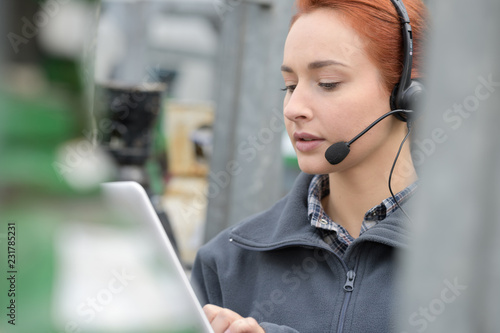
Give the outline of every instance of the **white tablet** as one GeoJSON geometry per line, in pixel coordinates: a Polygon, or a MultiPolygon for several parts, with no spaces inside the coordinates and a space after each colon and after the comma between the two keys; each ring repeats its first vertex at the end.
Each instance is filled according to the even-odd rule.
{"type": "Polygon", "coordinates": [[[67,223],[60,231],[54,242],[59,254],[58,265],[54,290],[53,318],[61,332],[123,332],[204,333],[213,332],[206,318],[180,262],[146,193],[142,186],[134,182],[115,182],[102,184],[102,199],[99,207],[90,205],[88,213],[83,217],[76,217],[67,223]]]}

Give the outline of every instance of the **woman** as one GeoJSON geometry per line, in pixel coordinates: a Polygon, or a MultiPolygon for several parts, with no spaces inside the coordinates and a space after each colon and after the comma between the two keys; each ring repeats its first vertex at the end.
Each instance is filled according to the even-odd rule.
{"type": "MultiPolygon", "coordinates": [[[[390,111],[391,93],[400,80],[403,57],[401,21],[391,0],[297,0],[298,14],[294,17],[285,45],[282,72],[286,87],[284,110],[286,128],[296,152],[302,173],[289,194],[266,212],[250,218],[235,227],[223,232],[200,250],[193,271],[192,280],[209,319],[215,332],[388,332],[392,330],[390,313],[396,291],[394,286],[395,252],[406,245],[408,218],[403,210],[415,190],[417,177],[411,161],[410,146],[404,145],[392,175],[393,196],[387,184],[388,176],[399,148],[408,131],[408,124],[393,116],[387,117],[352,144],[352,150],[342,162],[332,166],[325,158],[327,148],[337,142],[350,140],[378,118],[390,111]]],[[[425,28],[425,8],[420,0],[406,0],[405,4],[412,24],[414,46],[413,77],[419,77],[421,39],[425,28]]]]}

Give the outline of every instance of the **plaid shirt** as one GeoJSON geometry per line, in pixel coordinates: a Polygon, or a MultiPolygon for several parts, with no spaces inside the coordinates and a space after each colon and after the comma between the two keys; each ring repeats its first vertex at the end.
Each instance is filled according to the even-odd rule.
{"type": "MultiPolygon", "coordinates": [[[[347,230],[340,225],[334,222],[325,212],[321,204],[321,199],[330,193],[328,175],[315,175],[310,183],[308,193],[308,215],[311,225],[317,228],[322,232],[324,241],[332,248],[335,253],[341,257],[343,256],[347,248],[354,240],[347,230]]],[[[380,204],[370,209],[365,215],[360,231],[360,235],[394,212],[398,207],[391,195],[380,204]]],[[[417,187],[417,183],[414,183],[395,195],[396,199],[400,204],[412,196],[417,187]]]]}

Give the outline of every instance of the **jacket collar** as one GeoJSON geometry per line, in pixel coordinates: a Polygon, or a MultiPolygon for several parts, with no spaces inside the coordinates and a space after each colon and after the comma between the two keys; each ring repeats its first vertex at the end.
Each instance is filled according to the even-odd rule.
{"type": "MultiPolygon", "coordinates": [[[[230,232],[230,240],[238,245],[251,250],[264,251],[290,246],[325,247],[318,230],[309,223],[307,204],[308,189],[313,175],[301,173],[297,178],[291,191],[267,211],[251,217],[234,227],[230,232]]],[[[408,220],[399,209],[361,235],[353,244],[368,241],[376,242],[395,247],[405,247],[408,242],[408,220]]],[[[408,206],[405,201],[402,205],[407,212],[408,206]]]]}

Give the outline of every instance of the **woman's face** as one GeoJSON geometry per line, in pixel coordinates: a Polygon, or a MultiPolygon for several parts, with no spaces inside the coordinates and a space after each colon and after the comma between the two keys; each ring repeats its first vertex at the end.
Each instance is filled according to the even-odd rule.
{"type": "Polygon", "coordinates": [[[377,118],[390,110],[389,101],[390,93],[383,86],[379,70],[368,57],[362,39],[336,11],[329,9],[318,9],[308,14],[302,15],[293,25],[286,40],[282,72],[287,90],[284,102],[285,123],[288,134],[297,153],[300,168],[306,173],[321,174],[337,172],[372,163],[381,158],[377,153],[384,150],[388,138],[395,130],[397,120],[393,117],[388,117],[352,144],[350,153],[344,161],[335,166],[330,165],[323,156],[330,145],[339,141],[349,141],[377,118]]]}

